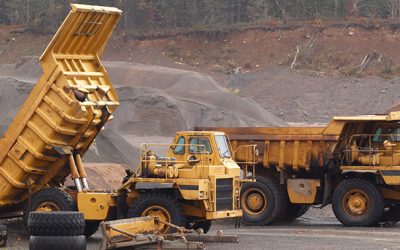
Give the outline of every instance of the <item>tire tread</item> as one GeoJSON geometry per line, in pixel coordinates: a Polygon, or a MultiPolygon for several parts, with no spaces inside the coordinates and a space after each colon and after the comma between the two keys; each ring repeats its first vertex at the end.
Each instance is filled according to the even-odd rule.
{"type": "Polygon", "coordinates": [[[31,235],[36,236],[69,236],[80,235],[84,234],[85,226],[85,222],[83,214],[79,212],[65,211],[58,211],[56,212],[31,212],[29,215],[28,224],[28,228],[31,235]]]}

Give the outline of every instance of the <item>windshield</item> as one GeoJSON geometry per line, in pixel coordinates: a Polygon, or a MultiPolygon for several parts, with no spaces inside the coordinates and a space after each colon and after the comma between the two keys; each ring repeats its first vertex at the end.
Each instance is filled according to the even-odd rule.
{"type": "Polygon", "coordinates": [[[231,156],[229,145],[225,136],[223,135],[216,135],[215,137],[219,153],[222,158],[230,158],[231,156]]]}
{"type": "Polygon", "coordinates": [[[211,153],[211,147],[208,138],[202,137],[193,137],[189,139],[189,144],[190,144],[189,148],[189,152],[192,154],[199,153],[211,153]]]}

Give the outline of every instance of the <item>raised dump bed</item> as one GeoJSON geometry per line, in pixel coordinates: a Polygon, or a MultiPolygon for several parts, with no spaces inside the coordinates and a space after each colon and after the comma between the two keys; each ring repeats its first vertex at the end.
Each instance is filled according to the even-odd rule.
{"type": "Polygon", "coordinates": [[[99,132],[119,104],[117,95],[106,72],[99,59],[105,45],[121,15],[121,11],[115,8],[101,7],[73,4],[71,11],[40,58],[43,73],[19,112],[0,141],[0,206],[18,204],[26,200],[29,196],[47,185],[58,185],[69,175],[70,171],[68,160],[71,155],[80,158],[88,149],[99,132]]]}

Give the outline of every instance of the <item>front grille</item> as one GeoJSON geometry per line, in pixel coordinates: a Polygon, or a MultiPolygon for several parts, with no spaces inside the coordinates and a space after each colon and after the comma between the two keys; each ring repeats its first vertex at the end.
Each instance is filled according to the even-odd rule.
{"type": "Polygon", "coordinates": [[[216,182],[216,207],[217,211],[226,210],[232,210],[233,200],[232,196],[233,194],[233,188],[232,183],[233,179],[217,179],[216,182]]]}

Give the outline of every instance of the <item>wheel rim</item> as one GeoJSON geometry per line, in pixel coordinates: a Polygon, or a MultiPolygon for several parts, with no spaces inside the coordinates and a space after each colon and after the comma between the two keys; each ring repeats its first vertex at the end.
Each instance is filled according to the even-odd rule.
{"type": "MultiPolygon", "coordinates": [[[[171,215],[166,208],[163,207],[158,205],[154,205],[147,208],[143,211],[142,216],[158,217],[161,221],[165,221],[171,223],[172,223],[172,217],[171,215]]],[[[168,231],[170,227],[166,225],[163,224],[159,231],[162,233],[164,233],[168,231]]]]}
{"type": "Polygon", "coordinates": [[[262,213],[266,209],[268,204],[266,196],[260,189],[256,188],[250,188],[243,192],[242,199],[242,207],[243,209],[246,213],[254,215],[262,213]]]}
{"type": "Polygon", "coordinates": [[[342,204],[345,211],[348,215],[355,216],[362,216],[368,213],[371,204],[370,199],[366,192],[362,190],[358,189],[352,189],[345,193],[343,197],[343,204],[342,204]]]}
{"type": "Polygon", "coordinates": [[[43,202],[36,207],[35,211],[42,212],[48,212],[57,211],[61,211],[61,209],[58,205],[53,202],[43,202]]]}

